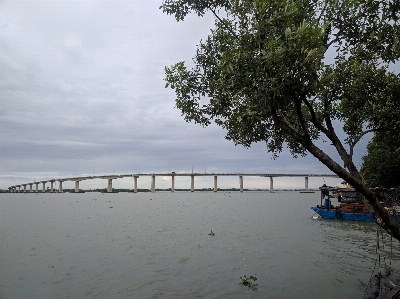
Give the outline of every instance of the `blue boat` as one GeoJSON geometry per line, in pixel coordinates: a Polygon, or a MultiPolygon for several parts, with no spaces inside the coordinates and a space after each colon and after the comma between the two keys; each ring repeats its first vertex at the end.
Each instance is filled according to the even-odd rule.
{"type": "Polygon", "coordinates": [[[315,206],[310,208],[315,211],[320,217],[330,219],[339,219],[357,221],[367,221],[374,222],[374,218],[368,213],[343,212],[338,209],[326,209],[322,207],[315,206]]]}
{"type": "MultiPolygon", "coordinates": [[[[310,208],[315,212],[313,218],[338,219],[343,220],[375,222],[375,220],[361,200],[361,198],[357,191],[345,182],[341,182],[337,187],[332,187],[324,185],[319,188],[321,191],[321,200],[320,204],[310,208]],[[337,200],[337,205],[332,204],[332,200],[337,200]],[[314,217],[317,213],[318,217],[314,217]]],[[[397,205],[396,207],[391,206],[387,211],[398,221],[400,221],[400,211],[397,205]]]]}

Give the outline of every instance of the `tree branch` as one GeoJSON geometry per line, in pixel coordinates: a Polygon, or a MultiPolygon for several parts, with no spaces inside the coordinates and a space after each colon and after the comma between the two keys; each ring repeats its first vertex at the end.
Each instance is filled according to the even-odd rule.
{"type": "Polygon", "coordinates": [[[233,28],[228,27],[222,19],[216,14],[215,10],[210,7],[209,10],[210,8],[210,10],[213,14],[225,28],[229,31],[238,39],[239,39],[238,35],[231,29],[233,28]]]}
{"type": "Polygon", "coordinates": [[[361,180],[361,177],[359,173],[352,160],[352,156],[348,154],[343,145],[337,136],[334,129],[330,118],[328,114],[326,114],[325,117],[325,121],[327,125],[328,129],[326,136],[331,140],[333,145],[337,150],[341,158],[344,163],[344,167],[347,167],[350,173],[359,180],[361,180]]]}
{"type": "Polygon", "coordinates": [[[296,107],[296,112],[304,134],[307,139],[310,139],[310,137],[307,124],[305,120],[303,112],[301,108],[301,105],[302,101],[296,97],[292,96],[294,100],[296,107]]]}
{"type": "Polygon", "coordinates": [[[358,143],[363,136],[369,133],[377,131],[379,129],[372,129],[364,131],[355,138],[354,139],[349,145],[350,147],[350,156],[354,155],[353,154],[353,150],[354,146],[358,143]]]}
{"type": "Polygon", "coordinates": [[[321,19],[324,14],[325,11],[328,4],[326,1],[325,4],[323,8],[324,9],[322,9],[317,21],[319,22],[317,23],[319,23],[321,19]]]}
{"type": "Polygon", "coordinates": [[[302,100],[308,109],[311,115],[312,121],[312,122],[315,126],[317,128],[322,132],[325,134],[326,134],[327,130],[317,118],[314,110],[311,104],[305,96],[302,100]]]}

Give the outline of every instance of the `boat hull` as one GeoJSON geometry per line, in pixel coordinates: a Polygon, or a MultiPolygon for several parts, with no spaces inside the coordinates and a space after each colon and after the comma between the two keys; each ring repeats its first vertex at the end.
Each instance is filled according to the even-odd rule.
{"type": "Polygon", "coordinates": [[[330,219],[339,219],[355,221],[363,221],[374,222],[374,218],[368,213],[369,214],[364,213],[342,212],[338,210],[330,210],[322,208],[316,207],[311,207],[311,209],[317,213],[317,214],[323,218],[330,219]]]}

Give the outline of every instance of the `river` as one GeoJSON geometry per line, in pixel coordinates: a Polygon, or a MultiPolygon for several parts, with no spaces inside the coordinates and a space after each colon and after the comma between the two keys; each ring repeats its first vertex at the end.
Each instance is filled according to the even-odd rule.
{"type": "MultiPolygon", "coordinates": [[[[309,208],[319,202],[319,194],[291,192],[193,192],[149,192],[108,194],[96,193],[74,194],[0,194],[0,299],[27,298],[36,299],[102,298],[269,298],[362,298],[376,261],[376,244],[377,226],[372,223],[310,219],[314,212],[309,208]],[[243,275],[257,277],[257,286],[251,289],[240,284],[243,275]]],[[[383,235],[386,256],[381,262],[400,270],[400,243],[383,235]]]]}

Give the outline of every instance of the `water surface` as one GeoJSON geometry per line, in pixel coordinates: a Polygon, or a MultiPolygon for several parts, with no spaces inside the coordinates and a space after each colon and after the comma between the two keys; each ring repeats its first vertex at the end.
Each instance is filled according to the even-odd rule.
{"type": "MultiPolygon", "coordinates": [[[[325,298],[361,298],[373,270],[376,258],[376,226],[372,223],[361,223],[345,221],[312,220],[313,211],[309,208],[318,202],[319,194],[305,194],[294,192],[216,192],[160,192],[156,193],[82,194],[0,194],[0,298],[30,298],[34,299],[75,298],[325,298]],[[254,291],[240,285],[242,275],[256,275],[259,288],[254,291]],[[208,235],[212,229],[216,236],[208,235]]],[[[393,256],[380,261],[399,269],[399,242],[385,238],[385,251],[392,250],[393,256]]]]}

